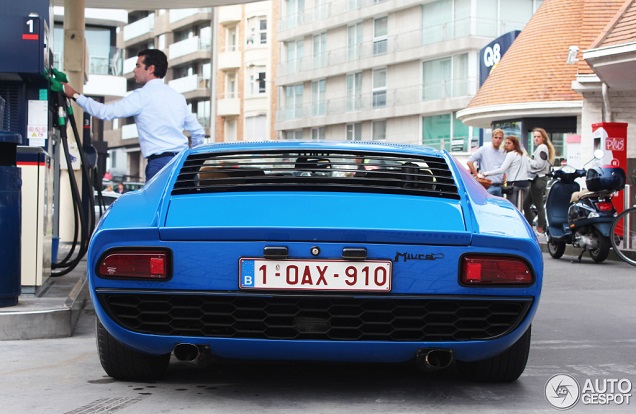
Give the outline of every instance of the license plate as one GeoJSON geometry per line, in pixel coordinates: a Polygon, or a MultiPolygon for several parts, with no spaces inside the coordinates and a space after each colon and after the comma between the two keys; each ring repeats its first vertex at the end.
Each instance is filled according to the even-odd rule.
{"type": "Polygon", "coordinates": [[[390,261],[365,261],[361,262],[318,260],[270,260],[243,258],[240,262],[240,289],[303,290],[358,291],[391,292],[391,281],[392,265],[390,261]]]}

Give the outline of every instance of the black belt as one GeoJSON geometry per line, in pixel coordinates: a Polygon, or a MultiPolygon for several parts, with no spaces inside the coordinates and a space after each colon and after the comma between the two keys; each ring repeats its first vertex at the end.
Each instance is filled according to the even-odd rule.
{"type": "Polygon", "coordinates": [[[500,183],[492,183],[491,186],[497,187],[501,187],[503,185],[500,183]]]}
{"type": "Polygon", "coordinates": [[[147,160],[153,160],[159,158],[171,156],[169,157],[173,157],[179,153],[177,152],[165,152],[163,153],[157,154],[153,154],[147,157],[147,160]]]}

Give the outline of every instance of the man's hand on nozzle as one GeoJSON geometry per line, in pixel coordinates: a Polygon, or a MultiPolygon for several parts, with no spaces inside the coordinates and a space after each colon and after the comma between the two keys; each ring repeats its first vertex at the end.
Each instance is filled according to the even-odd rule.
{"type": "Polygon", "coordinates": [[[63,87],[65,96],[69,98],[73,98],[74,94],[78,92],[67,83],[62,83],[63,87]]]}

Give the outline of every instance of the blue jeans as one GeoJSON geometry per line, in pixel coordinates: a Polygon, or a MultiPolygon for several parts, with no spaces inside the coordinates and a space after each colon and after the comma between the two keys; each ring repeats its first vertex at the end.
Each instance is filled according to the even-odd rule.
{"type": "Polygon", "coordinates": [[[494,186],[496,185],[490,185],[492,186],[487,189],[487,192],[493,195],[501,197],[503,196],[501,185],[494,186]]]}
{"type": "Polygon", "coordinates": [[[158,157],[149,157],[145,170],[146,181],[148,181],[162,169],[174,156],[173,154],[169,153],[158,157]]]}

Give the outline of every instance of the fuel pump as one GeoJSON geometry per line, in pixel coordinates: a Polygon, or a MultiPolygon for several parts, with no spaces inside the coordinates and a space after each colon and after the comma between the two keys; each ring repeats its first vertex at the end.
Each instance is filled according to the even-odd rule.
{"type": "Polygon", "coordinates": [[[21,293],[36,293],[41,286],[45,284],[51,272],[51,262],[53,227],[53,178],[55,138],[52,122],[52,111],[49,101],[47,70],[52,60],[51,41],[52,32],[50,28],[52,5],[51,0],[27,0],[16,2],[0,2],[0,96],[5,100],[5,108],[2,114],[4,132],[19,134],[21,141],[17,146],[16,163],[21,172],[21,225],[20,229],[21,263],[21,293]]]}
{"type": "Polygon", "coordinates": [[[23,137],[17,148],[17,165],[21,170],[21,293],[37,295],[47,283],[51,276],[62,276],[74,268],[85,253],[94,224],[93,191],[89,188],[86,206],[82,206],[80,191],[74,177],[69,179],[73,201],[73,215],[75,219],[74,237],[68,254],[58,261],[54,253],[57,249],[54,241],[59,234],[60,194],[59,158],[63,157],[67,165],[77,164],[70,150],[66,131],[69,122],[74,133],[77,151],[75,157],[80,161],[83,179],[87,183],[92,183],[92,171],[84,156],[82,143],[70,109],[70,104],[61,91],[61,82],[65,82],[65,76],[51,67],[53,60],[51,23],[53,0],[23,0],[14,2],[0,1],[0,98],[4,99],[5,109],[0,113],[2,120],[0,129],[23,137]]]}

